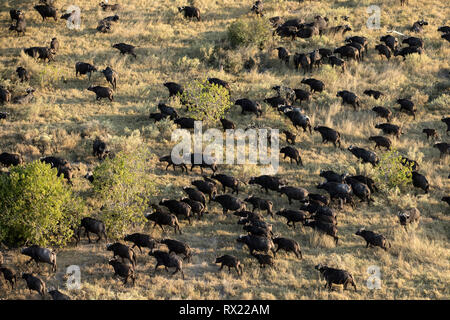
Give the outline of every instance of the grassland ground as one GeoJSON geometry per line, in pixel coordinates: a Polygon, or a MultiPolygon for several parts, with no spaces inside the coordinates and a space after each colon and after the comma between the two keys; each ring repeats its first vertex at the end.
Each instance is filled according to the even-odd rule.
{"type": "MultiPolygon", "coordinates": [[[[408,6],[400,6],[400,1],[267,1],[264,5],[266,16],[301,17],[308,21],[318,14],[329,17],[333,25],[349,23],[353,29],[348,35],[363,35],[369,39],[369,51],[364,62],[350,63],[345,73],[326,65],[313,71],[312,76],[325,82],[326,90],[302,106],[314,125],[325,125],[340,131],[342,138],[342,149],[321,142],[320,134],[299,132],[296,147],[300,150],[304,168],[280,159],[279,175],[293,185],[317,192],[320,170],[332,169],[338,172],[373,175],[375,170],[368,164],[360,165],[346,148],[351,145],[374,149],[367,137],[381,133],[373,126],[380,121],[370,109],[377,104],[388,107],[395,113],[392,122],[402,126],[404,135],[393,140],[393,147],[405,156],[420,162],[420,172],[426,175],[431,185],[430,194],[424,194],[411,186],[401,191],[375,194],[373,205],[358,204],[356,209],[345,207],[339,214],[339,245],[335,246],[333,240],[308,229],[287,227],[283,219],[267,217],[276,234],[297,240],[302,248],[303,260],[281,253],[277,257],[274,269],[261,269],[245,249],[237,247],[236,238],[243,232],[234,216],[222,214],[220,207],[210,203],[205,218],[190,225],[181,219],[182,236],[149,227],[142,229],[157,238],[172,237],[188,243],[193,249],[192,263],[185,263],[185,282],[178,274],[172,277],[162,269],[153,274],[155,259],[144,254],[138,256],[136,285],[131,288],[112,278],[113,270],[107,263],[112,254],[105,250],[105,244],[88,244],[85,238],[80,245],[58,249],[58,273],[52,274],[47,267],[40,275],[48,285],[64,289],[65,269],[71,265],[80,265],[82,288],[69,293],[74,299],[449,299],[450,293],[449,206],[439,199],[449,194],[449,157],[439,160],[439,152],[421,131],[425,127],[436,128],[443,141],[448,141],[441,118],[450,114],[450,44],[441,39],[437,28],[448,23],[450,15],[448,4],[438,0],[410,1],[408,6]],[[425,54],[385,60],[373,48],[390,29],[413,36],[409,29],[413,22],[422,18],[430,23],[420,35],[425,41],[425,54]],[[319,263],[347,270],[355,277],[358,291],[325,291],[314,266],[319,263]],[[364,241],[354,234],[361,226],[386,235],[393,247],[387,252],[377,248],[366,249],[364,241]],[[218,272],[219,266],[213,263],[216,256],[233,253],[244,264],[244,275],[240,278],[226,271],[218,272]],[[398,223],[397,212],[411,206],[419,208],[423,217],[420,225],[406,232],[398,223]],[[363,107],[358,111],[343,105],[335,93],[339,90],[349,90],[361,96],[363,107]],[[381,29],[366,29],[367,7],[373,4],[381,5],[381,29]],[[394,100],[410,96],[418,108],[416,119],[399,112],[394,100]],[[368,266],[380,266],[382,285],[380,290],[369,290],[366,285],[368,266]],[[363,95],[365,89],[381,90],[386,95],[379,101],[363,95]],[[349,16],[349,22],[339,20],[341,16],[349,16]]],[[[119,21],[113,25],[113,33],[100,34],[95,29],[99,20],[110,14],[102,11],[97,2],[57,0],[58,16],[71,4],[79,5],[83,14],[81,30],[69,30],[63,20],[43,22],[30,1],[4,0],[0,4],[0,82],[17,96],[30,85],[36,89],[34,102],[27,105],[6,104],[0,110],[10,112],[8,120],[0,120],[0,151],[21,153],[27,162],[46,155],[59,155],[79,167],[74,180],[74,190],[85,198],[93,216],[102,205],[93,199],[91,184],[82,176],[99,162],[92,155],[92,141],[98,136],[106,140],[111,150],[132,152],[145,144],[153,155],[148,161],[148,172],[158,189],[152,200],[185,196],[181,188],[200,176],[198,168],[188,174],[164,170],[157,158],[170,153],[173,143],[170,138],[175,126],[170,120],[154,123],[147,117],[168,94],[163,82],[174,81],[184,85],[193,79],[216,77],[231,82],[232,100],[245,97],[260,101],[263,107],[263,117],[240,116],[240,108],[235,107],[227,115],[240,129],[251,126],[295,129],[286,118],[261,101],[275,94],[270,87],[281,84],[294,88],[308,88],[300,83],[304,76],[291,65],[287,67],[277,59],[275,48],[282,45],[292,52],[309,52],[317,48],[334,48],[345,42],[343,37],[318,36],[294,41],[273,37],[262,51],[253,47],[232,50],[226,69],[222,69],[214,59],[214,48],[226,35],[227,26],[239,17],[248,15],[253,2],[249,0],[192,1],[202,12],[202,22],[187,21],[177,12],[177,6],[187,4],[180,0],[120,2],[119,21]],[[75,77],[76,61],[90,62],[102,69],[109,65],[117,71],[119,76],[114,102],[96,102],[93,93],[86,90],[90,84],[107,86],[102,73],[93,73],[90,83],[86,76],[75,77]],[[62,45],[53,63],[39,63],[23,54],[23,47],[46,46],[56,36],[62,45]],[[6,31],[10,24],[9,11],[12,7],[25,10],[28,26],[27,35],[19,37],[6,31]],[[119,41],[136,45],[137,58],[121,54],[110,46],[119,41]],[[14,70],[20,65],[32,72],[30,84],[19,82],[14,70]],[[257,62],[257,69],[245,71],[242,63],[250,56],[257,62]]],[[[245,181],[261,172],[257,165],[220,165],[220,172],[234,175],[245,181]]],[[[3,281],[0,299],[34,299],[38,296],[27,291],[23,280],[19,280],[19,289],[10,293],[3,281]]],[[[6,263],[18,270],[34,270],[34,266],[22,267],[27,258],[10,249],[6,254],[6,263]]],[[[267,198],[273,201],[275,210],[298,207],[272,192],[267,198]]],[[[257,188],[248,184],[239,196],[250,194],[267,197],[257,188]]],[[[169,101],[171,105],[179,106],[178,101],[169,101]]]]}

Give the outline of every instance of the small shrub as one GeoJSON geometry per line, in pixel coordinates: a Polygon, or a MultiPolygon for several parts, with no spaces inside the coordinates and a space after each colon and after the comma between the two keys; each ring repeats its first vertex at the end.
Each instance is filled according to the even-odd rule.
{"type": "Polygon", "coordinates": [[[388,191],[395,188],[405,187],[408,184],[412,182],[412,168],[413,164],[407,166],[402,159],[401,155],[394,148],[390,151],[385,153],[380,160],[379,164],[376,168],[376,172],[375,177],[381,189],[385,191],[388,191]]]}
{"type": "Polygon", "coordinates": [[[217,121],[225,115],[226,111],[232,107],[232,103],[230,99],[229,91],[224,87],[209,83],[206,79],[200,80],[193,81],[188,84],[180,98],[181,101],[186,101],[189,111],[194,119],[204,121],[207,123],[213,123],[217,121]]]}
{"type": "Polygon", "coordinates": [[[26,244],[37,244],[42,246],[53,245],[64,245],[72,238],[74,228],[78,225],[80,213],[84,210],[84,204],[80,199],[73,195],[71,188],[67,185],[62,176],[57,177],[57,170],[49,165],[39,161],[35,161],[25,165],[12,168],[9,175],[0,175],[0,225],[0,240],[11,246],[20,246],[26,244]]]}
{"type": "Polygon", "coordinates": [[[257,18],[251,18],[253,19],[243,18],[239,19],[230,24],[228,28],[228,39],[233,47],[255,45],[261,48],[261,49],[265,47],[272,34],[271,27],[268,20],[259,17],[257,18]]]}
{"type": "Polygon", "coordinates": [[[108,158],[98,166],[95,169],[93,173],[94,177],[93,185],[96,196],[103,205],[100,214],[100,218],[104,221],[109,237],[116,239],[122,237],[125,233],[131,229],[142,227],[146,221],[143,213],[147,206],[146,199],[155,191],[153,182],[149,179],[149,175],[146,171],[149,155],[146,149],[138,149],[131,153],[120,152],[113,158],[108,158]]]}

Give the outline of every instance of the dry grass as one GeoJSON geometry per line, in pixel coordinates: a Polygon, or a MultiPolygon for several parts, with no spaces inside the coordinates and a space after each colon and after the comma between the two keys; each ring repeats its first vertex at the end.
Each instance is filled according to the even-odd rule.
{"type": "MultiPolygon", "coordinates": [[[[325,124],[341,131],[344,148],[351,144],[373,149],[367,138],[380,132],[372,125],[379,122],[370,110],[376,103],[396,109],[395,98],[412,97],[419,110],[416,122],[404,114],[395,113],[394,123],[403,125],[404,136],[392,143],[402,154],[418,161],[431,184],[430,195],[423,195],[412,188],[402,192],[375,196],[375,205],[359,204],[357,209],[346,208],[339,213],[339,245],[335,246],[331,239],[305,229],[292,230],[280,219],[267,218],[278,234],[295,239],[300,243],[304,257],[301,261],[282,253],[276,258],[276,270],[261,270],[245,250],[236,247],[235,237],[243,231],[236,224],[236,218],[222,216],[220,208],[210,204],[210,215],[190,226],[182,222],[183,235],[175,238],[188,242],[195,252],[192,263],[185,265],[186,281],[160,270],[153,276],[154,258],[139,254],[136,287],[124,286],[112,277],[112,268],[106,264],[110,255],[102,245],[89,245],[84,240],[81,246],[58,250],[59,267],[56,276],[46,271],[40,274],[49,286],[58,286],[64,290],[63,273],[68,265],[79,264],[82,272],[82,290],[69,292],[76,299],[446,299],[450,297],[449,207],[439,199],[449,193],[449,159],[439,160],[439,153],[421,132],[426,127],[436,128],[441,136],[445,138],[445,125],[439,119],[449,115],[450,83],[442,70],[449,70],[450,47],[436,31],[437,27],[448,23],[450,12],[444,0],[410,1],[409,7],[400,7],[399,0],[382,2],[381,30],[366,30],[367,8],[372,1],[266,1],[267,16],[304,17],[308,19],[319,13],[332,19],[347,14],[355,34],[367,36],[372,49],[380,36],[393,29],[406,34],[413,22],[423,17],[430,23],[422,34],[426,48],[424,56],[411,55],[403,63],[399,57],[388,62],[371,49],[365,63],[351,63],[346,74],[325,66],[312,75],[326,83],[326,92],[316,95],[306,109],[314,124],[325,124]],[[356,281],[359,291],[326,291],[313,266],[322,263],[351,271],[356,281]],[[363,226],[386,235],[392,243],[392,250],[366,249],[354,232],[363,226]],[[417,206],[424,216],[420,226],[406,233],[398,224],[395,212],[409,206],[417,206]],[[219,266],[213,264],[215,257],[226,253],[238,256],[244,264],[244,277],[217,271],[219,266]],[[343,89],[356,92],[363,100],[364,110],[355,112],[347,106],[342,106],[335,93],[343,89]],[[381,267],[382,289],[370,290],[365,286],[367,267],[377,265],[381,267]],[[370,88],[385,92],[386,96],[379,102],[365,96],[361,92],[370,88]]],[[[340,37],[321,37],[293,42],[275,39],[263,53],[251,48],[234,51],[236,62],[253,55],[260,63],[260,71],[225,73],[206,62],[216,42],[226,34],[226,27],[235,19],[247,13],[253,1],[247,0],[192,1],[201,9],[203,22],[187,22],[177,14],[176,6],[185,5],[184,1],[145,1],[121,2],[120,20],[111,34],[99,34],[95,30],[98,20],[110,14],[101,11],[96,2],[80,0],[75,3],[82,8],[82,27],[79,31],[66,29],[64,21],[43,21],[28,1],[1,1],[0,21],[2,31],[9,26],[9,8],[20,8],[26,11],[28,31],[24,38],[5,31],[0,40],[0,81],[15,94],[22,94],[28,85],[18,83],[15,68],[21,64],[32,72],[31,86],[36,88],[36,102],[26,106],[8,105],[1,108],[11,113],[10,120],[0,122],[0,151],[20,152],[28,162],[42,156],[39,146],[46,143],[45,155],[55,154],[81,164],[73,189],[86,196],[93,215],[100,205],[90,198],[90,184],[81,177],[98,162],[91,155],[92,142],[96,135],[105,138],[114,150],[133,150],[140,145],[147,145],[154,154],[147,165],[160,193],[154,197],[181,197],[181,187],[200,175],[197,170],[189,176],[166,171],[156,158],[169,152],[172,145],[170,134],[174,127],[171,123],[152,124],[147,115],[156,109],[157,102],[168,97],[162,82],[175,81],[183,84],[195,78],[214,76],[232,82],[232,98],[248,97],[258,100],[273,94],[269,87],[280,83],[300,89],[303,75],[277,61],[275,48],[280,43],[292,52],[308,52],[317,47],[335,47],[344,40],[340,37]],[[120,75],[114,103],[95,102],[86,77],[75,78],[74,64],[78,61],[92,62],[101,68],[111,65],[120,75]],[[53,64],[37,63],[20,52],[24,47],[48,45],[54,35],[60,40],[61,48],[53,64]],[[137,45],[137,59],[121,55],[110,46],[118,41],[137,45]]],[[[319,170],[327,168],[343,172],[372,174],[372,168],[358,164],[348,151],[321,144],[320,135],[300,133],[298,144],[305,166],[300,168],[282,160],[279,174],[291,183],[316,192],[319,170]]],[[[231,111],[229,117],[241,127],[253,124],[278,128],[292,125],[266,106],[260,120],[250,116],[241,117],[239,108],[231,111]]],[[[25,288],[24,280],[20,280],[19,290],[0,290],[1,299],[36,299],[25,288]]],[[[261,170],[255,166],[224,166],[222,171],[247,179],[261,170]]],[[[6,253],[7,264],[19,270],[26,259],[12,249],[6,253]]],[[[276,210],[287,207],[287,201],[270,194],[276,210]]],[[[91,83],[106,85],[103,75],[94,72],[91,83]]],[[[158,229],[146,228],[155,237],[173,237],[172,232],[164,235],[158,229]]],[[[261,195],[256,187],[244,186],[244,193],[261,195]]],[[[57,8],[65,8],[73,2],[57,0],[57,8]]]]}

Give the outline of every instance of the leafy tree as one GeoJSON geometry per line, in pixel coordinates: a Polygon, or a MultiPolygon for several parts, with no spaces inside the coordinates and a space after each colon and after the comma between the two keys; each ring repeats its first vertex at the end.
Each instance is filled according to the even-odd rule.
{"type": "Polygon", "coordinates": [[[412,182],[412,168],[413,164],[407,164],[397,150],[393,149],[391,151],[384,153],[376,169],[376,173],[375,178],[378,182],[381,188],[387,191],[396,187],[404,187],[408,184],[412,182]]]}
{"type": "Polygon", "coordinates": [[[268,20],[260,17],[254,18],[242,18],[238,19],[229,25],[228,30],[228,39],[233,47],[253,45],[257,45],[260,49],[264,48],[269,39],[271,38],[272,32],[271,26],[268,20]]]}
{"type": "Polygon", "coordinates": [[[42,246],[51,245],[66,245],[73,235],[74,229],[79,222],[80,213],[84,211],[84,204],[79,198],[75,196],[63,177],[57,177],[57,169],[39,161],[35,161],[24,165],[13,167],[8,175],[0,174],[0,240],[11,246],[20,246],[26,244],[37,244],[42,246]]]}
{"type": "Polygon", "coordinates": [[[114,158],[108,158],[95,168],[93,173],[94,179],[93,184],[96,197],[99,199],[103,206],[100,213],[100,218],[104,221],[107,231],[109,237],[117,239],[121,237],[132,228],[143,227],[146,221],[144,211],[147,207],[146,201],[150,195],[154,193],[154,184],[151,180],[146,170],[147,165],[146,161],[149,157],[148,151],[143,149],[132,153],[119,152],[114,158]]]}
{"type": "Polygon", "coordinates": [[[196,80],[189,83],[185,88],[183,93],[180,97],[180,100],[186,104],[193,119],[204,121],[208,123],[213,123],[217,121],[225,115],[226,111],[230,109],[233,105],[230,99],[229,91],[225,88],[216,84],[211,84],[206,79],[202,80],[196,80]]]}

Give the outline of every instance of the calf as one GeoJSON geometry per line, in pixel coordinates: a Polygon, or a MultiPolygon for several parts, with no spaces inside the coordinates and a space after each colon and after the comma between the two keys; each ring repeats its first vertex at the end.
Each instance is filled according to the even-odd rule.
{"type": "Polygon", "coordinates": [[[173,252],[178,255],[184,255],[184,260],[186,260],[190,263],[192,256],[192,250],[188,244],[176,240],[168,239],[161,239],[163,240],[159,241],[160,243],[165,245],[167,246],[169,250],[169,254],[173,252]]]}
{"type": "Polygon", "coordinates": [[[173,275],[180,271],[181,274],[184,281],[184,273],[182,269],[182,259],[177,256],[178,255],[172,254],[172,255],[166,252],[156,250],[152,252],[149,252],[149,256],[152,256],[156,258],[157,262],[155,268],[155,274],[158,267],[159,266],[163,265],[168,272],[168,268],[174,267],[176,269],[173,273],[173,275]]]}
{"type": "Polygon", "coordinates": [[[79,226],[76,236],[76,245],[80,241],[81,231],[83,227],[85,230],[85,234],[88,238],[88,242],[91,243],[91,239],[90,238],[89,233],[93,233],[97,235],[98,236],[97,243],[101,240],[102,236],[104,236],[105,240],[106,241],[107,241],[107,237],[105,225],[102,221],[93,218],[87,217],[86,217],[81,220],[80,228],[79,226]]]}
{"type": "Polygon", "coordinates": [[[295,224],[296,222],[300,222],[304,223],[306,220],[308,215],[303,211],[297,210],[284,209],[282,210],[277,212],[274,214],[285,217],[287,220],[287,224],[290,228],[290,223],[292,222],[294,230],[295,228],[295,224]]]}
{"type": "Polygon", "coordinates": [[[268,214],[270,214],[273,218],[273,214],[272,210],[273,206],[273,202],[253,196],[247,197],[244,201],[252,204],[253,208],[252,211],[255,211],[255,209],[266,210],[268,214]]]}
{"type": "Polygon", "coordinates": [[[142,254],[142,247],[146,247],[147,248],[151,251],[156,247],[157,243],[155,239],[148,235],[140,233],[135,233],[127,235],[124,237],[124,241],[132,242],[133,244],[132,249],[137,246],[139,249],[142,254]]]}
{"type": "Polygon", "coordinates": [[[113,90],[107,87],[99,86],[92,86],[92,85],[86,89],[93,92],[95,92],[96,96],[96,101],[97,101],[104,98],[108,98],[112,103],[113,99],[114,101],[113,90]]]}
{"type": "Polygon", "coordinates": [[[135,279],[136,279],[134,267],[131,266],[127,264],[122,263],[117,260],[110,260],[109,263],[114,269],[114,277],[118,276],[125,279],[124,280],[123,284],[125,285],[129,279],[127,278],[131,278],[134,287],[135,283],[135,279]]]}
{"type": "Polygon", "coordinates": [[[122,55],[128,54],[132,55],[136,60],[137,57],[134,51],[135,50],[135,46],[129,44],[121,43],[117,43],[119,44],[115,44],[111,47],[118,49],[122,55]]]}
{"type": "Polygon", "coordinates": [[[26,280],[27,286],[28,290],[29,289],[31,295],[32,291],[32,290],[36,291],[44,298],[46,291],[46,286],[44,282],[39,278],[32,275],[33,274],[26,273],[22,273],[22,279],[26,280]]]}
{"type": "Polygon", "coordinates": [[[122,262],[124,262],[124,258],[130,261],[134,269],[135,267],[137,262],[136,255],[133,249],[125,245],[118,242],[112,244],[108,244],[106,247],[107,251],[112,251],[113,253],[113,257],[115,260],[116,256],[118,256],[122,258],[122,262]]]}
{"type": "Polygon", "coordinates": [[[368,246],[380,247],[386,251],[387,251],[388,247],[391,248],[391,244],[388,241],[383,235],[375,233],[372,231],[366,230],[363,228],[364,229],[360,229],[354,234],[360,236],[366,241],[366,248],[370,247],[368,246]]]}
{"type": "Polygon", "coordinates": [[[333,284],[342,284],[345,291],[349,284],[353,286],[356,292],[357,290],[355,282],[351,274],[347,271],[338,269],[330,268],[326,266],[320,264],[315,266],[315,269],[318,270],[323,277],[326,281],[325,289],[328,285],[329,290],[331,290],[333,284]]]}
{"type": "Polygon", "coordinates": [[[32,245],[31,247],[25,248],[21,250],[21,254],[29,256],[31,258],[26,264],[28,265],[30,262],[35,261],[39,269],[39,262],[46,263],[52,265],[52,272],[56,272],[57,267],[56,260],[56,253],[49,249],[40,247],[37,245],[32,245]]]}
{"type": "Polygon", "coordinates": [[[278,245],[277,246],[277,250],[276,248],[275,255],[280,249],[288,252],[293,252],[296,256],[298,258],[302,259],[302,255],[299,244],[294,240],[286,238],[278,237],[273,239],[274,244],[278,245]]]}
{"type": "Polygon", "coordinates": [[[333,143],[336,148],[338,143],[340,149],[341,145],[341,140],[340,133],[333,129],[329,128],[325,126],[315,126],[313,131],[317,131],[321,134],[322,138],[322,143],[332,142],[333,143]]]}
{"type": "Polygon", "coordinates": [[[228,266],[229,272],[231,272],[231,268],[235,268],[236,271],[238,275],[242,275],[243,274],[243,270],[242,265],[239,260],[239,259],[234,256],[230,255],[223,255],[223,256],[216,258],[215,263],[221,263],[221,266],[219,270],[222,270],[224,266],[228,266]]]}
{"type": "Polygon", "coordinates": [[[234,210],[232,211],[239,210],[245,208],[245,204],[239,199],[230,195],[226,194],[224,195],[220,195],[213,197],[211,201],[216,202],[217,202],[222,206],[223,210],[223,214],[227,214],[228,210],[234,210]]]}

